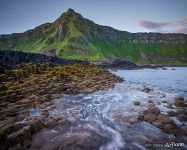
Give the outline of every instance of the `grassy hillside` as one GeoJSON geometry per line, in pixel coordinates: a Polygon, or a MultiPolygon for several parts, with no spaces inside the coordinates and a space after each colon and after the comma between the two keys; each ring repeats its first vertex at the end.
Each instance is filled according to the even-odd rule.
{"type": "Polygon", "coordinates": [[[137,63],[177,64],[187,64],[187,35],[183,34],[171,34],[149,33],[131,33],[123,31],[119,31],[114,29],[110,27],[102,26],[98,25],[91,21],[84,18],[79,14],[74,12],[73,10],[69,9],[66,13],[62,14],[55,22],[51,23],[47,23],[28,31],[22,33],[6,35],[0,35],[0,50],[4,50],[8,49],[40,53],[45,53],[51,50],[55,50],[58,57],[62,57],[72,59],[88,59],[93,61],[107,59],[126,58],[133,61],[137,63]]]}

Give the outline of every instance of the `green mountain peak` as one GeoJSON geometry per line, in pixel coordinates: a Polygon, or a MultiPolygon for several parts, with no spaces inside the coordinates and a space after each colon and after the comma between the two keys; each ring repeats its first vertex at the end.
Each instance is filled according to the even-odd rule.
{"type": "Polygon", "coordinates": [[[75,13],[75,11],[73,9],[69,8],[67,12],[71,13],[75,13]]]}
{"type": "Polygon", "coordinates": [[[97,24],[92,21],[82,17],[81,15],[70,8],[64,13],[56,20],[52,23],[47,23],[39,26],[34,29],[22,33],[6,35],[0,35],[0,50],[4,50],[7,49],[25,51],[29,52],[44,53],[48,55],[57,55],[58,57],[95,60],[118,59],[128,59],[137,63],[162,63],[183,64],[187,64],[187,34],[173,34],[151,33],[131,33],[124,31],[120,31],[107,26],[102,26],[97,24]]]}

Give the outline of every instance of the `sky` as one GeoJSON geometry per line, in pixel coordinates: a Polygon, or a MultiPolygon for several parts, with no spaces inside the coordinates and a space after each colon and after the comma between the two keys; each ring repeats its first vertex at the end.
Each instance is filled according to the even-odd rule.
{"type": "Polygon", "coordinates": [[[6,34],[23,32],[27,30],[35,28],[35,27],[47,22],[52,22],[56,20],[62,13],[67,11],[69,7],[73,9],[84,17],[93,21],[98,24],[110,26],[116,29],[126,31],[133,32],[145,32],[178,33],[187,33],[187,0],[0,0],[0,34],[6,34]]]}

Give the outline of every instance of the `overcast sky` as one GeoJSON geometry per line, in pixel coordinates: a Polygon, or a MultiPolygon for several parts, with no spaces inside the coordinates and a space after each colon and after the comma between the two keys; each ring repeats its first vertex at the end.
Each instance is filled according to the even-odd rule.
{"type": "Polygon", "coordinates": [[[162,33],[170,32],[175,33],[173,32],[187,33],[187,0],[0,0],[0,34],[16,33],[25,31],[33,28],[41,24],[48,22],[52,22],[58,18],[61,14],[71,8],[82,15],[82,16],[91,20],[98,24],[110,26],[117,29],[125,31],[134,32],[164,32],[162,33]]]}

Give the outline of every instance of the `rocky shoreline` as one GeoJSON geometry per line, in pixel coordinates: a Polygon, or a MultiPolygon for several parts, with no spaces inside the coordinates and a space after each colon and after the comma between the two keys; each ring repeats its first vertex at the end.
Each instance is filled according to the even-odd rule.
{"type": "MultiPolygon", "coordinates": [[[[100,90],[104,90],[113,87],[115,83],[122,82],[123,80],[122,78],[118,77],[110,72],[95,65],[86,63],[79,63],[63,64],[51,63],[25,63],[17,66],[0,74],[0,82],[1,80],[0,89],[0,128],[0,145],[1,149],[6,149],[10,148],[17,149],[26,149],[30,146],[30,142],[34,133],[36,133],[44,127],[53,126],[54,122],[49,117],[49,111],[55,107],[52,101],[54,99],[61,97],[65,94],[70,94],[89,93],[100,90]],[[41,109],[42,111],[41,116],[30,117],[30,113],[32,109],[41,109]]],[[[60,124],[62,125],[68,122],[65,118],[61,118],[55,121],[55,124],[60,124]]]]}
{"type": "MultiPolygon", "coordinates": [[[[57,105],[55,105],[53,100],[60,98],[68,94],[86,94],[100,90],[106,90],[113,87],[115,84],[123,81],[123,79],[111,73],[107,70],[102,68],[123,68],[130,69],[134,68],[138,69],[141,68],[131,63],[124,65],[128,62],[115,61],[115,63],[101,63],[91,64],[85,61],[69,60],[60,59],[53,57],[46,56],[38,54],[30,54],[22,52],[14,52],[10,51],[2,52],[0,50],[0,68],[1,66],[0,82],[0,149],[39,149],[43,146],[43,142],[38,139],[40,135],[39,131],[43,130],[42,137],[49,130],[57,126],[61,126],[64,134],[64,128],[69,131],[68,126],[73,124],[74,120],[64,117],[53,117],[50,115],[50,111],[54,110],[57,105]],[[34,142],[32,137],[38,134],[34,140],[34,142]]],[[[149,123],[170,135],[170,141],[178,141],[182,137],[187,136],[187,127],[185,123],[187,120],[187,115],[186,110],[187,104],[183,97],[177,97],[173,103],[164,102],[170,110],[166,113],[161,112],[156,105],[159,105],[148,99],[148,108],[141,112],[135,119],[127,116],[119,115],[114,116],[114,119],[128,124],[129,128],[138,123],[145,122],[149,123]],[[180,124],[175,120],[180,120],[180,124]]],[[[57,137],[61,142],[64,149],[71,147],[73,148],[81,146],[86,149],[92,149],[97,148],[106,143],[106,139],[105,139],[93,132],[76,127],[74,133],[70,136],[66,136],[66,134],[57,137]]],[[[146,87],[141,91],[149,94],[153,89],[146,87]]],[[[154,145],[154,141],[148,140],[147,142],[150,149],[154,145]]],[[[135,107],[141,106],[141,102],[136,100],[133,103],[135,107]]]]}

